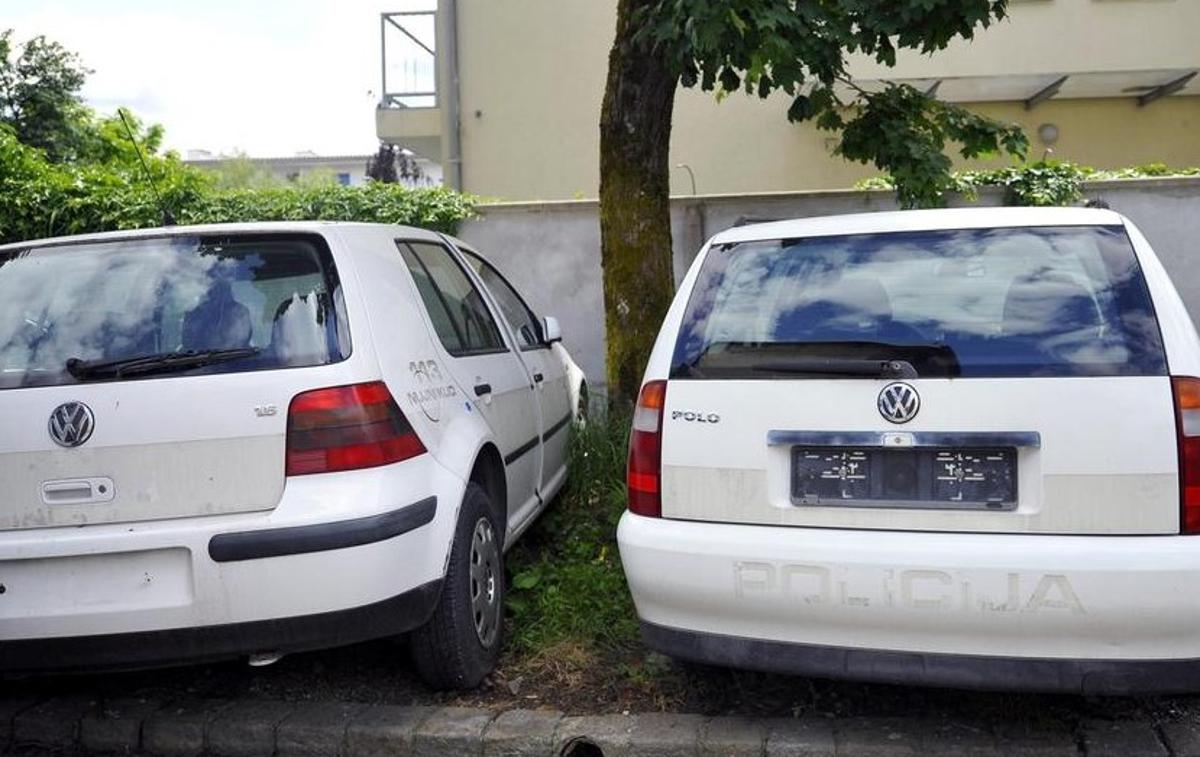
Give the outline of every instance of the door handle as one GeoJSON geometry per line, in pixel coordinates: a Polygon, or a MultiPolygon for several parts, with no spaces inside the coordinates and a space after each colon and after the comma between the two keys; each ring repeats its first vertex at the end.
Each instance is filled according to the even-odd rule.
{"type": "Polygon", "coordinates": [[[544,376],[541,372],[533,374],[533,379],[536,383],[540,383],[544,381],[544,376]]]}
{"type": "Polygon", "coordinates": [[[490,384],[486,383],[482,383],[474,386],[474,392],[477,397],[481,397],[492,393],[492,388],[490,384]]]}

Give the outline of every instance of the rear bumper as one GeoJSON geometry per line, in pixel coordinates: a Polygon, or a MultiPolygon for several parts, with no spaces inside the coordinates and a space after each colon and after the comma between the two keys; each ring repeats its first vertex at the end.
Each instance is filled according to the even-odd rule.
{"type": "Polygon", "coordinates": [[[1200,582],[1200,541],[1192,537],[1089,537],[865,531],[716,524],[624,515],[618,533],[621,556],[635,604],[651,645],[685,658],[781,672],[985,688],[1109,691],[1200,689],[1200,602],[1193,588],[1200,582]]]}
{"type": "Polygon", "coordinates": [[[250,652],[288,651],[336,645],[404,631],[428,619],[424,600],[442,578],[465,483],[427,454],[389,467],[289,478],[281,503],[273,511],[119,524],[0,531],[0,667],[26,670],[28,649],[64,650],[46,655],[45,669],[116,665],[141,665],[229,656],[250,652]],[[74,650],[90,645],[104,646],[93,656],[74,650]]]}
{"type": "Polygon", "coordinates": [[[967,689],[1002,690],[1117,695],[1156,693],[1186,693],[1200,690],[1200,659],[1172,660],[1080,660],[949,655],[811,645],[754,639],[669,628],[642,622],[642,635],[647,646],[670,656],[694,662],[758,671],[895,684],[918,684],[967,689]]]}
{"type": "Polygon", "coordinates": [[[121,634],[0,641],[0,672],[11,675],[39,673],[59,673],[146,668],[226,659],[256,653],[289,653],[349,644],[408,631],[424,623],[436,608],[442,582],[437,580],[371,605],[311,615],[215,626],[182,628],[121,634]]]}

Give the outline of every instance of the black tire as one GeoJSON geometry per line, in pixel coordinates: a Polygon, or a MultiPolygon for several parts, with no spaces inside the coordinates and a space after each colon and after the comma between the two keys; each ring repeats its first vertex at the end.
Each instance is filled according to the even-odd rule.
{"type": "Polygon", "coordinates": [[[583,382],[580,386],[577,404],[575,422],[578,428],[585,428],[589,420],[590,410],[590,401],[587,384],[583,382]]]}
{"type": "Polygon", "coordinates": [[[488,496],[480,486],[470,482],[465,492],[438,605],[429,621],[411,634],[411,649],[415,666],[426,683],[437,690],[469,689],[476,687],[496,666],[503,643],[503,603],[505,595],[503,555],[503,530],[488,496]],[[493,552],[487,548],[487,539],[480,531],[490,531],[493,552]],[[495,616],[488,616],[494,607],[495,616]]]}

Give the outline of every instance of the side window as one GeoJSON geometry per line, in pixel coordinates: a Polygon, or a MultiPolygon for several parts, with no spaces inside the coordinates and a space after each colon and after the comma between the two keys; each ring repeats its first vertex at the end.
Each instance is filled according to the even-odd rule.
{"type": "Polygon", "coordinates": [[[520,296],[494,268],[475,254],[466,252],[466,259],[495,298],[505,318],[512,326],[517,333],[519,345],[522,349],[542,347],[541,330],[538,320],[520,296]]]}
{"type": "Polygon", "coordinates": [[[436,332],[447,352],[456,356],[501,351],[505,349],[499,330],[481,295],[446,248],[430,243],[397,241],[397,246],[415,281],[419,292],[436,332]]]}

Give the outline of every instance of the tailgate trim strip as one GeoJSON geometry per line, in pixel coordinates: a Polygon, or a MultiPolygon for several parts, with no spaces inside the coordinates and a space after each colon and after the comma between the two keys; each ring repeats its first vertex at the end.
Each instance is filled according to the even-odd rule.
{"type": "Polygon", "coordinates": [[[397,510],[378,515],[348,520],[310,525],[218,534],[211,538],[208,548],[209,555],[215,562],[230,562],[349,548],[387,540],[416,529],[432,521],[436,512],[437,500],[434,496],[397,510]]]}
{"type": "Polygon", "coordinates": [[[830,446],[865,447],[978,448],[1009,447],[1038,449],[1042,446],[1040,432],[917,432],[895,431],[882,432],[838,431],[770,430],[767,435],[767,445],[772,446],[830,446]]]}

